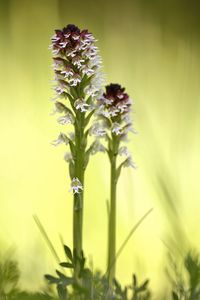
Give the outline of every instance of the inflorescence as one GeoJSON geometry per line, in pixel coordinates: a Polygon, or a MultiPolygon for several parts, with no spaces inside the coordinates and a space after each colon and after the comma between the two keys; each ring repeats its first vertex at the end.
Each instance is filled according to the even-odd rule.
{"type": "MultiPolygon", "coordinates": [[[[80,83],[89,78],[88,83],[85,88],[85,93],[90,96],[95,97],[99,94],[102,82],[102,76],[99,71],[101,66],[101,59],[98,53],[98,49],[95,45],[96,40],[91,33],[88,32],[88,30],[81,30],[74,25],[70,24],[61,30],[56,30],[54,35],[52,38],[52,43],[50,47],[52,50],[53,59],[54,63],[53,66],[55,74],[55,86],[56,98],[64,97],[65,98],[70,91],[70,87],[77,87],[80,83]]],[[[74,106],[84,112],[88,110],[89,106],[89,103],[84,103],[84,99],[78,99],[74,106]]]]}

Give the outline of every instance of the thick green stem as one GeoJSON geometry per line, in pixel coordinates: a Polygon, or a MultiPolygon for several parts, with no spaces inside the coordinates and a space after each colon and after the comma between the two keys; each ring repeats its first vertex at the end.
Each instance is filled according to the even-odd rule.
{"type": "Polygon", "coordinates": [[[116,251],[116,215],[117,185],[117,164],[116,166],[117,160],[118,148],[119,144],[115,138],[113,138],[112,151],[111,150],[110,161],[111,165],[110,190],[110,197],[109,218],[108,239],[108,263],[107,267],[108,271],[108,278],[110,286],[112,286],[113,280],[115,277],[116,265],[115,261],[116,251]]]}
{"type": "MultiPolygon", "coordinates": [[[[74,194],[73,217],[73,248],[78,258],[79,257],[80,258],[82,254],[83,246],[82,247],[83,239],[82,235],[83,229],[83,214],[84,194],[84,190],[79,192],[81,193],[76,193],[74,194]]],[[[76,150],[75,159],[75,172],[74,177],[77,177],[78,179],[81,183],[84,189],[84,174],[85,170],[84,165],[85,148],[84,127],[84,115],[80,113],[78,125],[77,123],[75,126],[75,146],[76,150]]],[[[79,267],[78,263],[75,267],[75,272],[74,276],[78,281],[79,267]]]]}

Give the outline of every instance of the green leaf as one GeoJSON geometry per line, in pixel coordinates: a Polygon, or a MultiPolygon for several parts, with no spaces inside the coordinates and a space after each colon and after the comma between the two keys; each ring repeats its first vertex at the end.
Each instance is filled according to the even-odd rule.
{"type": "Polygon", "coordinates": [[[86,101],[87,104],[91,104],[92,100],[93,100],[92,96],[89,96],[86,101]]]}
{"type": "Polygon", "coordinates": [[[65,262],[61,262],[60,265],[65,268],[74,268],[73,264],[71,263],[65,262]]]}
{"type": "Polygon", "coordinates": [[[84,268],[86,260],[85,256],[84,255],[83,251],[81,251],[81,255],[80,260],[82,268],[84,268]]]}
{"type": "Polygon", "coordinates": [[[72,102],[73,103],[74,102],[74,98],[68,93],[66,93],[67,96],[70,101],[70,104],[72,102]]]}
{"type": "Polygon", "coordinates": [[[75,118],[72,111],[71,110],[71,109],[66,106],[61,102],[57,101],[55,104],[56,108],[57,108],[58,112],[61,112],[59,113],[66,112],[64,113],[68,112],[73,115],[74,119],[75,118]]]}
{"type": "Polygon", "coordinates": [[[66,276],[62,273],[60,271],[56,270],[57,275],[60,277],[60,283],[61,283],[65,286],[67,286],[73,284],[73,280],[74,282],[73,278],[66,276]]]}
{"type": "Polygon", "coordinates": [[[136,287],[137,287],[137,278],[135,274],[133,274],[133,286],[136,287]]]}
{"type": "Polygon", "coordinates": [[[58,297],[59,295],[60,300],[67,300],[68,299],[67,295],[67,291],[66,287],[64,287],[60,284],[58,284],[57,287],[58,297]]]}
{"type": "Polygon", "coordinates": [[[95,111],[96,110],[92,110],[87,116],[85,119],[84,126],[86,127],[88,124],[91,118],[95,111]]]}
{"type": "Polygon", "coordinates": [[[87,129],[84,134],[84,136],[87,140],[88,135],[90,131],[91,130],[87,129]]]}
{"type": "Polygon", "coordinates": [[[103,121],[104,122],[106,127],[109,128],[113,127],[112,126],[112,123],[110,119],[107,117],[103,115],[100,116],[100,117],[103,121]]]}
{"type": "Polygon", "coordinates": [[[88,78],[89,77],[85,74],[82,79],[80,85],[81,89],[83,90],[85,86],[85,84],[88,78]]]}
{"type": "Polygon", "coordinates": [[[118,180],[120,176],[122,167],[123,165],[123,164],[122,162],[118,168],[117,167],[116,174],[116,180],[118,180]]]}
{"type": "Polygon", "coordinates": [[[44,275],[44,276],[49,282],[51,284],[59,283],[60,281],[60,279],[48,274],[44,275]]]}
{"type": "Polygon", "coordinates": [[[94,76],[94,74],[88,77],[87,75],[84,75],[84,76],[81,82],[81,86],[82,90],[88,85],[94,76]]]}
{"type": "Polygon", "coordinates": [[[95,140],[90,146],[90,148],[89,146],[85,153],[85,157],[84,166],[86,168],[89,161],[90,156],[92,152],[94,146],[96,142],[95,140]]]}
{"type": "Polygon", "coordinates": [[[72,87],[70,87],[70,93],[73,97],[72,99],[71,95],[69,99],[71,101],[75,101],[73,100],[79,98],[78,95],[76,88],[72,87]]]}
{"type": "Polygon", "coordinates": [[[116,292],[116,293],[121,295],[122,291],[122,289],[120,284],[115,278],[113,281],[115,286],[116,292]]]}
{"type": "Polygon", "coordinates": [[[73,257],[72,253],[70,249],[67,245],[64,245],[64,250],[67,257],[72,263],[73,261],[73,257]]]}
{"type": "Polygon", "coordinates": [[[145,291],[148,285],[149,281],[148,279],[136,290],[140,291],[138,292],[145,291]]]}
{"type": "Polygon", "coordinates": [[[69,144],[72,156],[75,157],[76,151],[76,149],[74,143],[70,140],[69,139],[69,144]]]}
{"type": "Polygon", "coordinates": [[[177,294],[176,294],[173,290],[172,295],[173,300],[179,300],[179,298],[177,294]]]}

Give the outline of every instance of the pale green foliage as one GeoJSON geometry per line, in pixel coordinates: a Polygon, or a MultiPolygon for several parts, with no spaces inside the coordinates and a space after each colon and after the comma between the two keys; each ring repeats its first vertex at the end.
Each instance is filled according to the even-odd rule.
{"type": "Polygon", "coordinates": [[[6,255],[9,257],[1,257],[0,262],[0,299],[6,299],[6,297],[15,293],[17,289],[17,286],[20,274],[19,271],[17,262],[10,257],[10,255],[6,255]]]}
{"type": "Polygon", "coordinates": [[[175,263],[173,263],[173,270],[175,274],[175,275],[172,280],[173,288],[172,295],[172,299],[175,300],[200,300],[200,257],[198,253],[194,252],[190,252],[185,256],[184,263],[184,269],[181,273],[175,263]],[[184,272],[186,273],[184,278],[184,272]]]}

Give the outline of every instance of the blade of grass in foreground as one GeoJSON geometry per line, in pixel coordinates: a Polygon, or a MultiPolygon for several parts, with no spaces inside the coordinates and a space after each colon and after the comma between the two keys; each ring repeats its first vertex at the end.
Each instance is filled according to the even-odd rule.
{"type": "MultiPolygon", "coordinates": [[[[133,227],[128,235],[125,239],[124,241],[119,248],[116,254],[115,258],[112,262],[110,266],[110,268],[114,265],[121,254],[126,245],[132,236],[133,234],[141,224],[153,210],[153,208],[152,208],[148,210],[141,218],[133,227]]],[[[107,269],[106,274],[107,275],[109,271],[109,269],[107,269]]]]}
{"type": "Polygon", "coordinates": [[[44,227],[39,219],[37,215],[33,215],[34,220],[41,233],[49,248],[51,252],[59,265],[61,261],[62,260],[60,260],[58,255],[48,235],[44,228],[44,227]]]}

